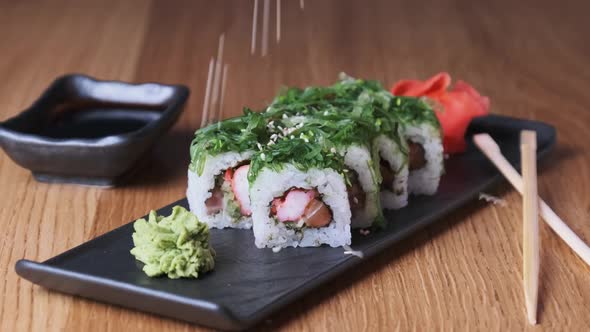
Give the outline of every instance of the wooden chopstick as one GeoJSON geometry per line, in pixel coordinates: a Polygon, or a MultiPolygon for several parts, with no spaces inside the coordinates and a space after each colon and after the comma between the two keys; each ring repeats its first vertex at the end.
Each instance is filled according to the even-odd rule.
{"type": "Polygon", "coordinates": [[[276,42],[279,43],[281,38],[281,0],[276,0],[276,42]]]}
{"type": "Polygon", "coordinates": [[[201,124],[200,126],[201,128],[206,126],[208,122],[209,112],[209,105],[211,90],[212,79],[214,72],[215,59],[212,57],[210,61],[207,79],[202,113],[201,120],[201,124]]]}
{"type": "Polygon", "coordinates": [[[530,324],[535,325],[537,318],[538,287],[539,283],[539,238],[538,215],[538,208],[539,202],[537,190],[536,149],[536,132],[525,130],[521,132],[521,161],[523,184],[523,274],[524,295],[528,320],[530,324]]]}
{"type": "Polygon", "coordinates": [[[226,82],[228,69],[228,65],[226,64],[225,64],[223,69],[223,73],[221,83],[221,96],[219,104],[218,119],[223,119],[224,99],[226,87],[226,82]]]}
{"type": "MultiPolygon", "coordinates": [[[[584,262],[590,266],[590,249],[555,213],[543,200],[539,198],[539,202],[540,214],[550,228],[578,255],[584,262]]],[[[499,147],[489,134],[478,134],[474,136],[474,142],[479,148],[493,163],[518,192],[523,193],[523,183],[522,179],[518,173],[501,153],[499,147]]]]}
{"type": "Polygon", "coordinates": [[[264,0],[263,8],[263,12],[262,43],[262,56],[266,56],[268,52],[269,27],[270,4],[270,0],[264,0]]]}
{"type": "Polygon", "coordinates": [[[214,73],[212,99],[211,106],[213,110],[207,124],[210,124],[219,120],[219,100],[221,81],[222,70],[223,64],[224,42],[225,38],[224,34],[221,34],[219,40],[217,59],[215,61],[215,69],[214,73]]]}
{"type": "Polygon", "coordinates": [[[225,93],[225,87],[228,65],[223,63],[224,40],[225,40],[224,34],[220,34],[217,58],[211,58],[209,66],[207,81],[200,127],[204,127],[221,119],[221,117],[223,106],[223,101],[225,93]],[[223,75],[221,72],[223,66],[223,75]]]}
{"type": "Polygon", "coordinates": [[[251,52],[252,56],[255,53],[256,43],[257,26],[258,8],[258,0],[254,0],[253,13],[252,27],[251,48],[251,52]]]}

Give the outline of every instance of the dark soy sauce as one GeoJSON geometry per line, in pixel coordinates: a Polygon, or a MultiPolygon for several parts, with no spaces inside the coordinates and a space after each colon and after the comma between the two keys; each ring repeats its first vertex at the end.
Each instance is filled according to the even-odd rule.
{"type": "Polygon", "coordinates": [[[108,136],[119,135],[137,131],[149,123],[158,119],[161,115],[161,111],[153,108],[139,106],[115,105],[78,105],[75,107],[60,108],[50,112],[51,117],[39,134],[47,137],[59,139],[77,138],[84,139],[94,139],[108,136]]]}

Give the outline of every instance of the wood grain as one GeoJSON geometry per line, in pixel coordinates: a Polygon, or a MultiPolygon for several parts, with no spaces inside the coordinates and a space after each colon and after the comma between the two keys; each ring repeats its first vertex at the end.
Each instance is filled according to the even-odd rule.
{"type": "MultiPolygon", "coordinates": [[[[587,41],[587,13],[590,9],[587,1],[556,2],[462,1],[398,2],[385,0],[366,2],[347,0],[307,1],[302,11],[297,1],[283,1],[281,42],[269,41],[269,56],[250,55],[252,1],[5,1],[0,1],[0,118],[8,118],[28,106],[57,75],[77,71],[101,78],[187,84],[192,90],[187,109],[173,130],[155,146],[137,179],[128,186],[107,190],[66,185],[49,185],[35,182],[27,171],[16,166],[5,154],[0,153],[0,226],[0,331],[157,330],[189,331],[201,329],[188,324],[43,290],[15,276],[14,265],[19,258],[43,260],[184,196],[188,145],[200,119],[209,59],[216,54],[218,37],[225,31],[225,60],[230,66],[223,116],[239,115],[243,106],[262,108],[282,85],[329,84],[339,72],[382,80],[387,86],[401,77],[426,77],[444,69],[469,82],[492,99],[492,112],[550,122],[558,128],[558,147],[539,171],[539,194],[586,242],[590,242],[590,165],[589,130],[590,45],[587,41]]],[[[258,327],[264,330],[376,331],[381,330],[590,330],[590,270],[545,225],[541,225],[541,286],[539,298],[539,326],[527,326],[522,288],[521,197],[506,185],[493,192],[508,201],[505,208],[478,201],[369,261],[360,268],[303,299],[258,327]]],[[[275,15],[271,15],[269,35],[275,37],[275,15]]]]}

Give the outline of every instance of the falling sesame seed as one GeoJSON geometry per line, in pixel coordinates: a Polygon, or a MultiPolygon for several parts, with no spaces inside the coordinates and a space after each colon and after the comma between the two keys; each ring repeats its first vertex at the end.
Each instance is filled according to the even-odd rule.
{"type": "Polygon", "coordinates": [[[330,115],[329,114],[329,112],[328,111],[324,111],[323,115],[326,116],[330,115]]]}
{"type": "Polygon", "coordinates": [[[353,197],[353,201],[355,204],[359,204],[357,203],[359,202],[357,197],[353,197]]]}
{"type": "Polygon", "coordinates": [[[333,146],[330,150],[331,153],[335,154],[336,152],[336,150],[333,146]]]}
{"type": "Polygon", "coordinates": [[[304,142],[309,143],[309,139],[305,138],[303,138],[304,142]]]}
{"type": "Polygon", "coordinates": [[[342,170],[346,173],[347,173],[350,171],[347,169],[342,170]]]}
{"type": "Polygon", "coordinates": [[[288,119],[288,116],[285,114],[283,114],[282,117],[284,119],[288,119]]]}
{"type": "Polygon", "coordinates": [[[265,155],[266,154],[262,153],[260,155],[261,160],[265,161],[263,160],[265,160],[265,155]]]}
{"type": "Polygon", "coordinates": [[[257,142],[258,143],[256,143],[259,150],[262,150],[262,145],[261,144],[257,142]]]}
{"type": "Polygon", "coordinates": [[[290,139],[294,139],[294,135],[290,135],[289,139],[290,137],[290,139]]]}

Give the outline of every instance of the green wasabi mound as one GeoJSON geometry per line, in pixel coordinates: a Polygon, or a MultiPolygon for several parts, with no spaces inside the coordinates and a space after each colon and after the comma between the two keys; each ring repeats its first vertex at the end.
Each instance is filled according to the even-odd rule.
{"type": "Polygon", "coordinates": [[[135,246],[130,252],[138,260],[144,263],[143,271],[150,277],[155,277],[165,275],[169,278],[175,279],[180,278],[198,278],[201,274],[213,269],[215,252],[209,244],[209,230],[207,225],[199,221],[196,216],[179,205],[172,208],[172,214],[166,217],[157,215],[154,210],[149,213],[148,220],[140,219],[134,223],[133,241],[135,246]]]}

